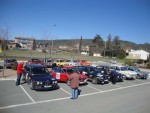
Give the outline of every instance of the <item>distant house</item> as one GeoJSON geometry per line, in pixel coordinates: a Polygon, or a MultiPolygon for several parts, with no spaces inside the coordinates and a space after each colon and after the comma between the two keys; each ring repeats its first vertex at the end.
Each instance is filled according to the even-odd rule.
{"type": "Polygon", "coordinates": [[[140,60],[148,60],[150,55],[149,53],[143,50],[131,50],[133,51],[129,52],[127,58],[126,56],[127,59],[140,60]]]}

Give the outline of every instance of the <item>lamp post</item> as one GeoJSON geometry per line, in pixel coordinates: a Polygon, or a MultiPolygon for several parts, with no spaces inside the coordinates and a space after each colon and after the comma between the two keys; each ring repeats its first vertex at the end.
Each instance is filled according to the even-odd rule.
{"type": "Polygon", "coordinates": [[[52,39],[50,52],[50,57],[52,58],[53,47],[54,41],[54,27],[57,25],[53,25],[52,28],[52,39]]]}

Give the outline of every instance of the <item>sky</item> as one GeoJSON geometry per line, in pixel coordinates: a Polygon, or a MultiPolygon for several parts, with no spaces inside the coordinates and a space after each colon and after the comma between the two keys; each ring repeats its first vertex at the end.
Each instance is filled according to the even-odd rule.
{"type": "Polygon", "coordinates": [[[29,38],[33,37],[37,39],[46,39],[50,40],[65,39],[81,39],[81,35],[83,39],[93,39],[97,34],[101,36],[104,41],[106,40],[109,34],[111,34],[113,39],[115,36],[119,36],[121,40],[130,41],[139,44],[150,43],[150,0],[0,0],[0,28],[8,28],[10,39],[14,39],[16,36],[29,37],[29,38]]]}

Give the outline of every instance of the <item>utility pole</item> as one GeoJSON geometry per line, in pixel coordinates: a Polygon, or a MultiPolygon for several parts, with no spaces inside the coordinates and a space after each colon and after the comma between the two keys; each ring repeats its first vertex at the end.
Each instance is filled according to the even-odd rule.
{"type": "Polygon", "coordinates": [[[52,58],[53,47],[54,43],[54,27],[57,25],[53,25],[52,28],[52,40],[50,52],[50,57],[52,58]]]}

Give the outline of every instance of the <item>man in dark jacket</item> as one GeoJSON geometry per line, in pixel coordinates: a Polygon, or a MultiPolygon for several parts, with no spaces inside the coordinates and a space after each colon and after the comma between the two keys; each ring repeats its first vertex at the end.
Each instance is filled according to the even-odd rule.
{"type": "Polygon", "coordinates": [[[74,72],[73,71],[71,68],[70,73],[72,75],[69,76],[70,86],[72,90],[72,95],[71,99],[75,99],[78,98],[79,91],[78,93],[79,90],[78,88],[79,86],[79,74],[78,74],[74,72]]]}
{"type": "Polygon", "coordinates": [[[16,86],[20,85],[20,80],[22,76],[23,72],[23,67],[24,63],[22,62],[18,64],[17,69],[17,75],[16,86]]]}

